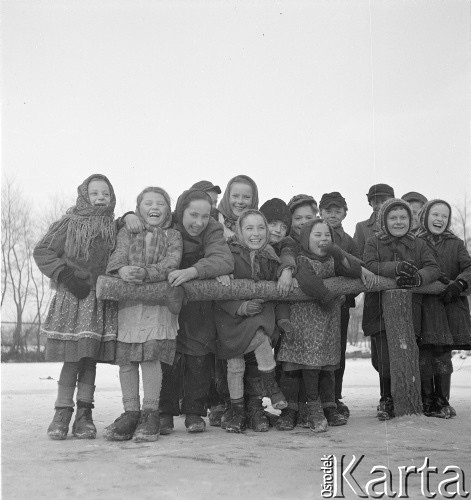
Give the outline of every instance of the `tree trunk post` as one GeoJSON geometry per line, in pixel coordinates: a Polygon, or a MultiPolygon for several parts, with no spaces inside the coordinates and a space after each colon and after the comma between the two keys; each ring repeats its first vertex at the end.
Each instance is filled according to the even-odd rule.
{"type": "Polygon", "coordinates": [[[383,315],[385,322],[388,344],[390,362],[392,395],[394,402],[395,415],[422,414],[421,388],[419,366],[419,355],[413,326],[412,307],[412,295],[410,291],[397,289],[383,292],[383,315]]]}

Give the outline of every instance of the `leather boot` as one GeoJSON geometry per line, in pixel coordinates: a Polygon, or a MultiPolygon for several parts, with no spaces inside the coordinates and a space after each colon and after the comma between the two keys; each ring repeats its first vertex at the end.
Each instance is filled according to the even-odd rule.
{"type": "Polygon", "coordinates": [[[245,376],[245,393],[247,397],[246,401],[247,421],[247,425],[256,432],[267,432],[269,429],[269,421],[265,414],[263,405],[262,404],[262,385],[260,377],[251,377],[245,376]]]}
{"type": "Polygon", "coordinates": [[[231,401],[232,413],[232,419],[227,423],[226,428],[226,432],[236,433],[240,433],[246,430],[247,418],[245,408],[245,401],[243,400],[231,401]]]}
{"type": "Polygon", "coordinates": [[[77,408],[75,420],[73,424],[72,431],[73,435],[79,439],[95,439],[97,431],[92,418],[92,410],[95,406],[91,403],[77,401],[77,408]]]}
{"type": "Polygon", "coordinates": [[[55,413],[54,417],[48,428],[47,433],[50,438],[56,440],[62,440],[66,439],[69,428],[69,424],[72,416],[73,411],[74,411],[72,407],[55,407],[55,413]]]}

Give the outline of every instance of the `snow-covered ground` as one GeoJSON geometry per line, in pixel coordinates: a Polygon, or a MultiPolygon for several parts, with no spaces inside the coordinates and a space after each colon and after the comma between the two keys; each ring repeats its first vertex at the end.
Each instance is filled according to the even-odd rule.
{"type": "MultiPolygon", "coordinates": [[[[321,457],[332,454],[339,460],[344,454],[348,464],[354,455],[364,457],[354,472],[354,477],[363,489],[366,482],[379,476],[369,474],[374,465],[386,465],[392,472],[393,489],[398,490],[398,466],[423,466],[426,456],[439,472],[430,476],[430,491],[436,491],[439,481],[449,477],[442,474],[445,465],[456,465],[465,471],[467,482],[471,481],[471,359],[455,356],[451,400],[458,414],[457,418],[446,420],[416,416],[407,416],[380,423],[375,417],[378,394],[377,376],[368,359],[347,359],[344,395],[352,413],[348,426],[331,428],[325,434],[313,434],[307,429],[296,428],[293,432],[279,432],[273,429],[261,434],[250,431],[240,435],[231,434],[210,426],[204,434],[192,435],[185,432],[183,417],[176,418],[176,433],[162,437],[155,443],[143,444],[106,442],[101,436],[103,428],[114,420],[122,411],[117,367],[99,364],[94,415],[99,435],[95,441],[83,441],[70,437],[65,441],[53,441],[47,438],[46,429],[52,417],[60,363],[24,364],[2,364],[2,499],[68,498],[99,499],[194,499],[233,498],[320,499],[323,476],[321,457]]],[[[408,498],[417,499],[422,498],[419,475],[410,475],[408,498]]],[[[351,488],[345,485],[344,498],[358,498],[351,488]]],[[[466,484],[467,491],[471,490],[471,484],[466,484]]]]}

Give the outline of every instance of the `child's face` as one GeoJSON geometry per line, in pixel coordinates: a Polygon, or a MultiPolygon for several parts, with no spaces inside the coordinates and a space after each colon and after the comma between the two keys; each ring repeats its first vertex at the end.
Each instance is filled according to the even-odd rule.
{"type": "Polygon", "coordinates": [[[310,205],[306,204],[296,208],[293,212],[292,217],[292,229],[295,234],[299,235],[304,224],[315,218],[318,212],[310,205]]]}
{"type": "Polygon", "coordinates": [[[157,227],[163,224],[167,219],[169,211],[169,208],[164,197],[160,193],[152,192],[148,192],[143,195],[142,201],[139,206],[139,212],[144,221],[151,226],[157,227]]]}
{"type": "Polygon", "coordinates": [[[192,236],[197,236],[201,234],[208,225],[211,211],[211,204],[206,200],[192,200],[184,210],[182,224],[186,231],[192,236]]]}
{"type": "Polygon", "coordinates": [[[111,201],[111,196],[110,189],[108,185],[105,181],[98,179],[92,179],[88,185],[88,194],[89,200],[92,206],[108,206],[111,201]]]}
{"type": "Polygon", "coordinates": [[[410,220],[408,212],[405,208],[399,208],[393,209],[387,214],[386,222],[387,228],[390,234],[394,237],[400,237],[404,236],[408,232],[410,225],[410,220]]]}
{"type": "Polygon", "coordinates": [[[418,201],[413,201],[409,203],[411,207],[412,213],[412,225],[411,229],[415,229],[419,227],[420,222],[419,224],[418,214],[424,204],[422,202],[418,201]]]}
{"type": "Polygon", "coordinates": [[[369,202],[370,206],[373,208],[373,212],[377,213],[385,202],[386,201],[392,197],[385,195],[380,195],[372,198],[369,202]]]}
{"type": "Polygon", "coordinates": [[[436,204],[431,207],[429,212],[427,224],[429,231],[433,234],[438,235],[442,234],[445,230],[447,226],[450,215],[450,211],[448,207],[444,204],[436,204]]]}
{"type": "Polygon", "coordinates": [[[327,249],[332,242],[331,235],[329,227],[326,223],[319,223],[314,225],[311,231],[309,238],[309,250],[314,254],[318,256],[323,257],[327,255],[327,249]]]}
{"type": "Polygon", "coordinates": [[[262,248],[265,244],[267,240],[267,228],[264,219],[260,215],[254,214],[249,215],[243,220],[241,228],[242,237],[244,241],[248,248],[252,250],[256,250],[262,248]]]}
{"type": "Polygon", "coordinates": [[[243,212],[243,211],[251,207],[252,202],[253,198],[252,188],[248,184],[236,182],[231,185],[230,190],[229,203],[232,211],[238,218],[243,212]]]}
{"type": "Polygon", "coordinates": [[[287,231],[287,225],[283,222],[278,220],[276,221],[272,221],[268,223],[269,237],[269,244],[277,243],[283,239],[286,235],[287,231]]]}
{"type": "Polygon", "coordinates": [[[322,218],[327,221],[330,226],[334,228],[341,226],[343,220],[346,216],[346,212],[345,208],[337,205],[331,205],[325,209],[321,209],[320,213],[322,218]]]}
{"type": "Polygon", "coordinates": [[[218,194],[216,191],[210,190],[211,191],[207,191],[207,193],[210,197],[212,201],[212,207],[215,208],[217,207],[218,199],[218,194]]]}

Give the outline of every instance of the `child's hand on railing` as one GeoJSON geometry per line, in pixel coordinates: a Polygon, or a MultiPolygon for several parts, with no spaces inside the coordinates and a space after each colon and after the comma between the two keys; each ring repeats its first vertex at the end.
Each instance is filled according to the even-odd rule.
{"type": "Polygon", "coordinates": [[[362,273],[361,275],[361,279],[364,285],[367,289],[370,289],[377,284],[378,284],[378,276],[376,275],[372,272],[363,267],[361,269],[362,273]]]}
{"type": "Polygon", "coordinates": [[[277,282],[277,289],[280,295],[287,296],[293,289],[293,285],[292,270],[289,268],[285,268],[282,272],[277,282]]]}
{"type": "Polygon", "coordinates": [[[217,276],[216,279],[218,282],[224,286],[230,286],[231,278],[234,276],[230,275],[220,275],[222,276],[217,276]]]}

